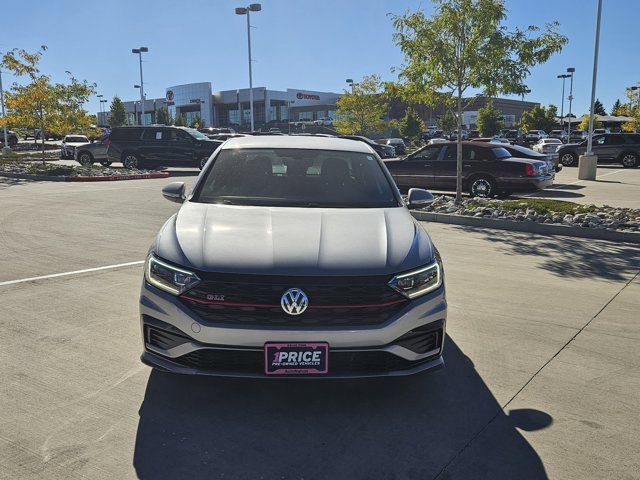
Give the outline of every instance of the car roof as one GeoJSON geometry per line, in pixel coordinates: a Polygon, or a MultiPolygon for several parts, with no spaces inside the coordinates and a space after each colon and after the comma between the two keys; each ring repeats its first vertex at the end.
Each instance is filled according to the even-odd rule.
{"type": "Polygon", "coordinates": [[[284,135],[280,136],[252,136],[231,138],[223,144],[222,149],[251,148],[277,148],[310,149],[344,151],[371,153],[373,150],[365,142],[349,139],[329,137],[303,136],[293,136],[284,135]]]}
{"type": "MultiPolygon", "coordinates": [[[[462,145],[466,145],[475,147],[484,148],[494,148],[499,147],[503,144],[478,141],[461,141],[462,145]]],[[[439,142],[436,144],[440,146],[445,145],[455,145],[458,143],[455,141],[446,141],[442,142],[439,142]]]]}

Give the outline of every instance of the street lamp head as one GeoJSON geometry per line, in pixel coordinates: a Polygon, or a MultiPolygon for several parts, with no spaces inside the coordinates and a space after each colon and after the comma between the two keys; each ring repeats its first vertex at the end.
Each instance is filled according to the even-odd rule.
{"type": "Polygon", "coordinates": [[[571,73],[571,74],[575,72],[575,67],[568,67],[567,70],[567,72],[571,73]]]}
{"type": "Polygon", "coordinates": [[[140,87],[140,85],[134,85],[134,89],[135,88],[139,89],[140,87]]]}
{"type": "Polygon", "coordinates": [[[140,52],[140,49],[134,49],[136,48],[132,49],[132,53],[137,54],[141,53],[140,52]]]}
{"type": "Polygon", "coordinates": [[[346,83],[351,84],[355,83],[354,82],[353,79],[346,79],[346,83]]]}
{"type": "Polygon", "coordinates": [[[144,53],[149,51],[148,47],[140,47],[139,51],[144,53]]]}
{"type": "Polygon", "coordinates": [[[245,15],[247,12],[247,8],[241,7],[237,8],[235,8],[235,13],[238,15],[245,15]]]}
{"type": "Polygon", "coordinates": [[[99,98],[101,98],[105,95],[101,94],[98,94],[97,97],[99,98]]]}
{"type": "Polygon", "coordinates": [[[261,11],[261,4],[257,3],[254,3],[249,5],[248,10],[255,12],[261,11]]]}

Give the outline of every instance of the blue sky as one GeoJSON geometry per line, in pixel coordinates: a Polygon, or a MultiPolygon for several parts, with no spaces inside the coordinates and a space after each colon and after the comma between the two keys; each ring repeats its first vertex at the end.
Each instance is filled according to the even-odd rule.
{"type": "MultiPolygon", "coordinates": [[[[0,31],[0,51],[18,47],[34,50],[41,44],[49,45],[40,68],[55,80],[63,80],[67,69],[78,77],[98,84],[99,92],[110,98],[117,93],[122,99],[135,99],[137,92],[132,86],[139,82],[137,57],[130,53],[132,47],[147,46],[150,50],[144,61],[145,86],[148,98],[163,97],[166,86],[211,80],[213,91],[248,87],[245,17],[234,15],[234,7],[243,5],[238,1],[216,0],[113,0],[109,1],[77,0],[45,1],[34,2],[12,2],[11,21],[5,20],[0,31]]],[[[428,12],[432,9],[431,1],[333,0],[263,0],[263,10],[251,18],[254,62],[254,85],[275,89],[296,88],[341,92],[346,78],[358,79],[367,74],[378,73],[386,79],[394,79],[390,68],[402,64],[402,54],[392,41],[393,28],[388,14],[423,8],[428,12]]],[[[548,62],[534,69],[528,83],[531,93],[526,100],[560,104],[561,84],[556,75],[572,65],[576,68],[574,88],[574,112],[585,113],[589,104],[597,0],[507,0],[509,26],[541,25],[555,19],[561,23],[561,32],[569,37],[569,44],[548,62]]],[[[604,0],[597,95],[609,111],[616,98],[624,99],[624,88],[640,81],[640,37],[638,33],[639,5],[637,0],[604,0]]],[[[99,105],[94,98],[88,108],[95,112],[99,105]]],[[[4,78],[6,85],[16,79],[4,78]]]]}

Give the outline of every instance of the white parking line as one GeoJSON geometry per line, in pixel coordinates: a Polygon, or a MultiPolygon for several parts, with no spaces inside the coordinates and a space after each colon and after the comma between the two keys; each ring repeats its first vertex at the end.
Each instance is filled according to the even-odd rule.
{"type": "Polygon", "coordinates": [[[137,261],[119,264],[110,265],[86,269],[73,271],[28,278],[0,282],[0,286],[4,286],[40,280],[74,275],[93,272],[112,269],[130,266],[143,264],[144,260],[140,261],[137,261]]]}

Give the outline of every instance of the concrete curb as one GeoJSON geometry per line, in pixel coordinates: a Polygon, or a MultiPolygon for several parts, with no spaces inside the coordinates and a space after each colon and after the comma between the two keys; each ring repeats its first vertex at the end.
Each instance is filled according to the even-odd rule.
{"type": "Polygon", "coordinates": [[[534,222],[516,221],[478,217],[427,212],[412,210],[411,214],[415,219],[422,221],[460,225],[482,228],[488,228],[511,231],[515,231],[548,235],[556,235],[605,240],[640,244],[640,233],[597,229],[565,225],[543,224],[534,222]]]}
{"type": "Polygon", "coordinates": [[[147,179],[166,178],[171,175],[167,172],[158,172],[160,173],[142,174],[119,175],[107,176],[50,176],[23,174],[5,173],[0,173],[0,177],[19,179],[39,181],[66,182],[96,182],[115,181],[132,180],[147,179]]]}
{"type": "Polygon", "coordinates": [[[142,174],[119,175],[107,176],[70,176],[64,177],[66,182],[88,182],[111,181],[133,180],[144,179],[149,179],[166,178],[171,175],[167,172],[158,172],[160,173],[142,174]]]}

